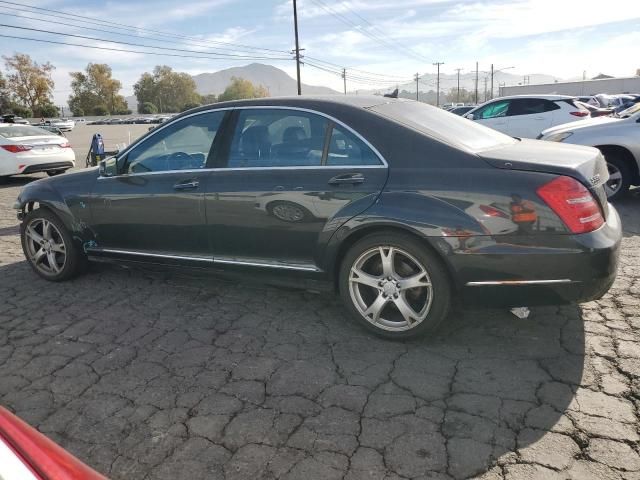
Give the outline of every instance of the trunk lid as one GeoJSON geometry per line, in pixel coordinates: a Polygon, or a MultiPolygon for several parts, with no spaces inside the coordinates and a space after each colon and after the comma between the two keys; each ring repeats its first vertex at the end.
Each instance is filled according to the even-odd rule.
{"type": "Polygon", "coordinates": [[[518,142],[493,149],[478,152],[478,155],[491,165],[497,168],[548,173],[572,177],[584,184],[598,200],[606,217],[608,213],[608,205],[604,185],[608,179],[609,175],[606,163],[600,151],[592,147],[524,139],[518,142]]]}

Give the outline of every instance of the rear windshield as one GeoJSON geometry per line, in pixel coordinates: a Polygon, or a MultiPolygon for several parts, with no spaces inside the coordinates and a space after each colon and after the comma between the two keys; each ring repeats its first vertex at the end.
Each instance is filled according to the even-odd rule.
{"type": "Polygon", "coordinates": [[[51,133],[48,131],[37,127],[21,125],[13,125],[4,127],[0,126],[0,136],[7,138],[25,137],[32,136],[51,136],[51,133]]]}
{"type": "Polygon", "coordinates": [[[369,109],[377,113],[451,145],[469,151],[476,152],[504,145],[515,143],[516,140],[506,135],[470,120],[448,112],[438,108],[414,101],[397,101],[374,106],[369,109]]]}

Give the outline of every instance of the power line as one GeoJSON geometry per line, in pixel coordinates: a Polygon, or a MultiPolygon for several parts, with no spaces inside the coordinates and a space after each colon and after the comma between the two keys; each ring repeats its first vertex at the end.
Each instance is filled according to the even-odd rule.
{"type": "MultiPolygon", "coordinates": [[[[153,52],[125,49],[120,49],[88,45],[77,44],[59,41],[50,40],[0,34],[0,37],[38,42],[43,43],[63,45],[100,50],[113,51],[127,53],[132,53],[148,55],[163,56],[212,60],[217,58],[211,57],[176,54],[157,52],[153,52]]],[[[251,59],[256,60],[271,59],[273,58],[259,57],[250,58],[224,58],[224,60],[244,60],[251,59]]],[[[288,57],[286,60],[290,60],[288,57]]]]}
{"type": "Polygon", "coordinates": [[[68,19],[71,17],[80,18],[84,23],[88,23],[104,27],[105,25],[115,27],[119,29],[132,30],[138,32],[146,32],[161,36],[191,40],[203,43],[240,47],[248,49],[279,53],[288,53],[284,51],[235,43],[200,39],[196,37],[149,29],[142,28],[81,15],[40,7],[35,7],[22,3],[0,0],[0,3],[12,5],[12,10],[17,10],[30,13],[37,13],[37,11],[42,11],[47,12],[46,16],[52,16],[58,18],[68,19]],[[16,9],[14,6],[25,7],[32,10],[16,9]],[[35,10],[35,12],[30,11],[35,10]]]}
{"type": "MultiPolygon", "coordinates": [[[[65,33],[27,27],[24,27],[0,23],[0,27],[4,27],[16,29],[50,34],[96,41],[139,47],[160,49],[178,52],[191,53],[196,53],[204,55],[213,55],[219,57],[235,57],[245,59],[251,59],[255,57],[236,54],[207,52],[200,52],[195,50],[181,49],[148,45],[123,41],[111,40],[101,38],[82,35],[65,33]]],[[[261,57],[264,59],[272,59],[279,60],[290,59],[287,57],[261,57]]]]}

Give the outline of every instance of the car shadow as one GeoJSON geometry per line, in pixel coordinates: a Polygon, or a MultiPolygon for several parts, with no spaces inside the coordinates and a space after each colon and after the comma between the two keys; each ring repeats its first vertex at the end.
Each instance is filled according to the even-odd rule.
{"type": "Polygon", "coordinates": [[[640,235],[640,215],[637,214],[640,207],[640,188],[631,189],[627,196],[617,201],[613,204],[618,211],[623,225],[624,236],[628,237],[640,235]]]}
{"type": "Polygon", "coordinates": [[[45,175],[22,175],[18,176],[0,177],[0,189],[20,187],[39,179],[44,178],[49,178],[45,175]]]}
{"type": "MultiPolygon", "coordinates": [[[[591,380],[584,372],[585,336],[582,310],[576,306],[537,308],[529,319],[521,320],[504,310],[453,310],[436,336],[405,342],[391,342],[370,335],[349,319],[335,296],[226,280],[178,270],[163,271],[96,264],[83,276],[65,283],[48,283],[36,277],[23,260],[0,266],[0,401],[92,466],[113,479],[161,475],[163,457],[175,467],[175,452],[183,452],[181,461],[206,462],[210,471],[224,471],[232,452],[250,444],[259,444],[295,463],[306,457],[351,456],[356,450],[385,460],[370,465],[407,477],[439,473],[460,479],[484,473],[508,452],[522,451],[544,437],[568,430],[566,413],[579,386],[591,380]],[[189,450],[201,436],[221,451],[211,456],[189,450]]],[[[338,462],[338,469],[356,468],[338,462]]]]}

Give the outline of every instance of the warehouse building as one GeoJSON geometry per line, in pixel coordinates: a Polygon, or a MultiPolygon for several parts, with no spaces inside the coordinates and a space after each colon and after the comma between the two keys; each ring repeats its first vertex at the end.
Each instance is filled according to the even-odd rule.
{"type": "Polygon", "coordinates": [[[532,84],[508,86],[500,86],[499,92],[501,96],[527,94],[555,94],[577,96],[583,96],[601,94],[640,93],[640,76],[634,76],[632,77],[619,77],[567,82],[558,82],[543,84],[532,84]]]}

